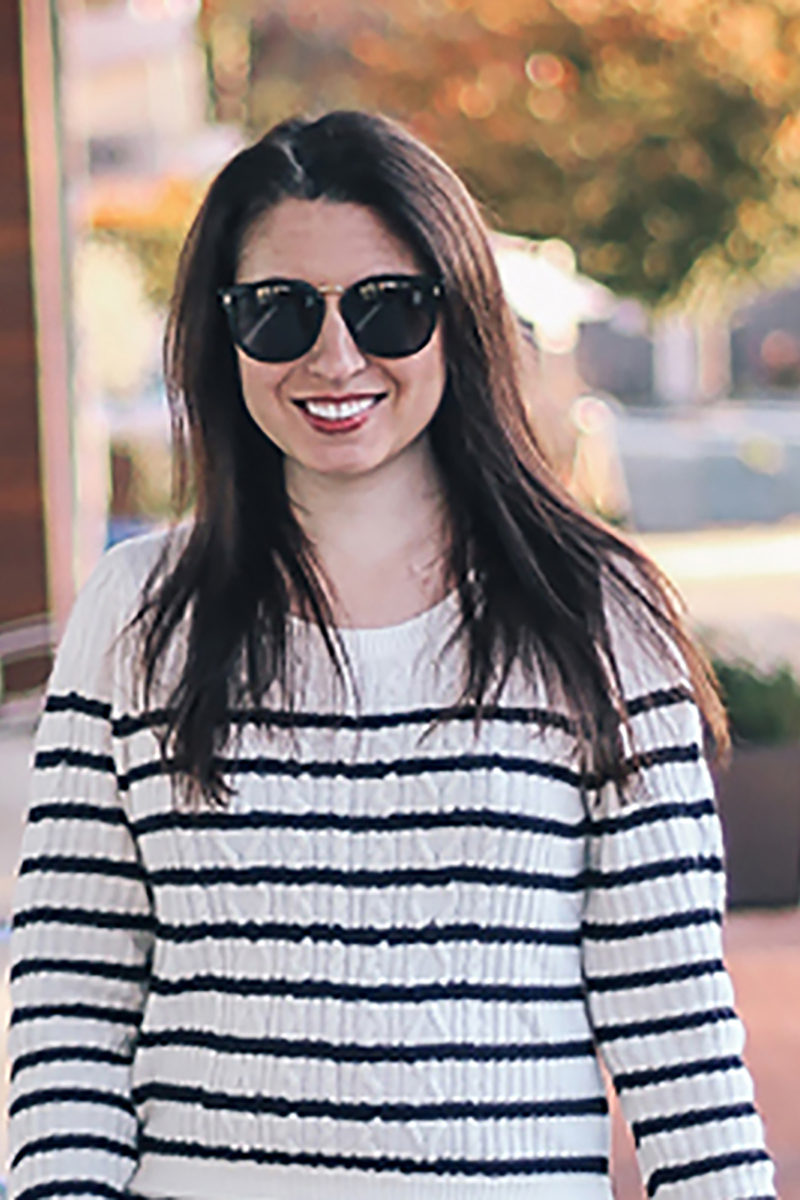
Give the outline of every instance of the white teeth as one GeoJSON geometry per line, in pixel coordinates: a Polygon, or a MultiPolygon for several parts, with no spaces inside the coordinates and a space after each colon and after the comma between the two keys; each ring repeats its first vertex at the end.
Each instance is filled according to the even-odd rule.
{"type": "Polygon", "coordinates": [[[306,401],[304,405],[308,412],[316,417],[331,420],[341,420],[349,418],[364,412],[377,402],[377,397],[371,397],[361,400],[346,401],[342,403],[338,402],[306,401]]]}

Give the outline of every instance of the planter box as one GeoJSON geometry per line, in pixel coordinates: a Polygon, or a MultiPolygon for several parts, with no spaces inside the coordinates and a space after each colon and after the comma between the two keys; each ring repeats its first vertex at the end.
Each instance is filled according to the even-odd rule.
{"type": "Polygon", "coordinates": [[[716,779],[718,804],[726,846],[729,907],[791,906],[800,903],[800,742],[783,745],[735,748],[729,769],[719,772],[716,779]]]}

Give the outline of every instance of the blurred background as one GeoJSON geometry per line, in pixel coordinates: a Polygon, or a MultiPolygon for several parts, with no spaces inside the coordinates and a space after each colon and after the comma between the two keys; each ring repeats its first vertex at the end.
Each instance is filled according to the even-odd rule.
{"type": "MultiPolygon", "coordinates": [[[[375,108],[396,116],[443,154],[476,193],[492,228],[504,285],[528,336],[531,416],[556,471],[585,507],[630,532],[676,582],[718,669],[736,737],[732,766],[718,779],[729,871],[728,959],[749,1033],[748,1052],[786,1200],[800,1199],[800,715],[800,6],[792,0],[13,0],[0,4],[0,165],[0,870],[0,969],[6,971],[9,901],[25,807],[30,739],[54,644],[77,589],[106,546],[169,519],[170,505],[169,417],[160,375],[160,342],[178,249],[206,185],[229,155],[281,117],[345,106],[375,108]]],[[[620,1200],[642,1196],[626,1134],[616,1125],[615,1184],[620,1200]]]]}

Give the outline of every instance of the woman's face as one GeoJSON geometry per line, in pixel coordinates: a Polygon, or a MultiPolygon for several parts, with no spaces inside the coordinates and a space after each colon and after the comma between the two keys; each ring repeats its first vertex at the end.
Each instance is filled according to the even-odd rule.
{"type": "MultiPolygon", "coordinates": [[[[284,452],[288,472],[308,471],[331,476],[350,477],[375,471],[402,455],[418,452],[424,433],[440,401],[445,383],[445,365],[440,321],[430,341],[418,352],[406,358],[380,358],[360,351],[339,312],[337,294],[327,294],[324,321],[317,341],[302,357],[286,363],[256,361],[236,347],[245,405],[256,424],[284,452]]],[[[237,283],[261,281],[271,277],[305,280],[317,287],[349,285],[372,275],[420,273],[421,266],[413,252],[370,209],[351,203],[286,199],[256,222],[245,237],[237,273],[237,283]]]]}

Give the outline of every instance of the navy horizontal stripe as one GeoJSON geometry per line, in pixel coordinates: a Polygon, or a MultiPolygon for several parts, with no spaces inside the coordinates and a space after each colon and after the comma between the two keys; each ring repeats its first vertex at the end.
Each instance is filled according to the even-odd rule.
{"type": "Polygon", "coordinates": [[[716,808],[713,798],[705,797],[695,801],[658,803],[636,808],[616,814],[591,821],[591,831],[596,834],[612,834],[624,832],[647,825],[663,823],[675,819],[697,819],[716,815],[716,808]]]}
{"type": "MultiPolygon", "coordinates": [[[[214,764],[226,775],[255,775],[259,777],[274,777],[323,779],[380,780],[393,776],[401,778],[434,774],[499,770],[505,773],[545,778],[577,788],[599,786],[601,781],[590,775],[582,774],[560,764],[523,757],[497,754],[459,755],[353,763],[334,761],[280,759],[263,756],[247,757],[217,757],[214,764]]],[[[685,763],[699,761],[703,754],[696,744],[685,746],[669,746],[643,752],[627,763],[628,771],[643,770],[669,763],[685,763]]],[[[175,768],[172,760],[153,759],[137,765],[119,776],[119,788],[127,791],[132,785],[157,776],[168,774],[175,768]]]]}
{"type": "Polygon", "coordinates": [[[573,839],[584,837],[589,829],[586,821],[572,823],[526,813],[483,809],[456,809],[445,811],[406,811],[381,814],[351,814],[335,812],[285,812],[263,811],[236,812],[220,810],[192,811],[173,809],[131,821],[132,831],[139,837],[166,830],[250,831],[256,829],[335,830],[349,832],[386,832],[448,828],[492,828],[524,831],[573,839]]]}
{"type": "Polygon", "coordinates": [[[520,1119],[572,1116],[605,1115],[605,1109],[600,1098],[567,1100],[459,1101],[417,1104],[398,1102],[377,1103],[332,1101],[325,1099],[293,1099],[269,1096],[256,1092],[237,1094],[209,1090],[201,1087],[153,1081],[133,1088],[133,1101],[138,1106],[155,1101],[177,1104],[197,1105],[207,1110],[310,1119],[327,1119],[358,1122],[384,1121],[389,1122],[520,1119]]]}
{"type": "Polygon", "coordinates": [[[154,927],[154,919],[149,913],[129,913],[122,911],[111,911],[53,906],[41,906],[39,907],[20,910],[14,914],[12,926],[15,930],[38,924],[54,923],[71,926],[82,926],[98,929],[126,931],[151,931],[154,927]]]}
{"type": "Polygon", "coordinates": [[[10,1027],[34,1020],[60,1018],[94,1020],[109,1024],[132,1025],[137,1027],[143,1014],[139,1011],[79,1002],[75,1003],[17,1006],[11,1012],[10,1027]]]}
{"type": "Polygon", "coordinates": [[[695,743],[671,745],[640,752],[629,760],[629,765],[637,769],[648,769],[654,766],[676,763],[691,763],[700,761],[703,756],[701,747],[695,743]]]}
{"type": "Polygon", "coordinates": [[[58,801],[33,805],[27,819],[33,824],[48,820],[81,820],[113,825],[127,825],[126,814],[120,809],[106,805],[98,805],[81,802],[58,801]]]}
{"type": "Polygon", "coordinates": [[[238,978],[209,974],[199,974],[194,976],[167,979],[154,975],[150,985],[153,993],[167,996],[201,992],[216,992],[224,994],[246,996],[290,996],[303,999],[314,998],[378,1002],[421,1002],[433,1000],[465,1000],[525,1002],[538,1001],[584,1001],[585,995],[582,985],[531,984],[527,985],[485,984],[459,981],[453,982],[410,985],[377,984],[373,985],[343,983],[334,981],[313,979],[299,980],[252,978],[238,978]]]}
{"type": "Polygon", "coordinates": [[[721,858],[716,855],[697,855],[638,864],[634,866],[611,871],[599,871],[591,868],[586,875],[587,885],[597,888],[611,888],[696,872],[722,872],[724,868],[721,858]]]}
{"type": "Polygon", "coordinates": [[[453,1061],[484,1062],[503,1062],[571,1059],[595,1055],[591,1038],[549,1043],[517,1043],[493,1045],[480,1045],[471,1043],[379,1044],[337,1043],[318,1039],[255,1037],[221,1034],[208,1030],[166,1028],[162,1031],[147,1029],[141,1035],[138,1042],[139,1047],[176,1046],[208,1049],[217,1053],[255,1055],[356,1063],[398,1062],[407,1063],[453,1061]]]}
{"type": "Polygon", "coordinates": [[[586,981],[589,992],[602,993],[624,989],[645,987],[679,982],[724,971],[724,963],[719,959],[685,963],[679,963],[646,971],[601,976],[587,977],[586,981]]]}
{"type": "Polygon", "coordinates": [[[100,856],[40,855],[24,859],[19,870],[20,876],[37,872],[54,872],[74,874],[86,874],[142,880],[144,871],[138,862],[114,859],[100,856]]]}
{"type": "Polygon", "coordinates": [[[158,922],[155,935],[161,940],[181,944],[213,939],[225,940],[237,938],[253,942],[276,940],[300,943],[304,941],[350,945],[411,945],[459,942],[474,942],[484,944],[520,944],[574,946],[580,945],[580,931],[572,928],[550,929],[531,927],[486,926],[476,923],[439,925],[432,924],[416,927],[346,927],[339,925],[266,922],[202,922],[190,925],[178,925],[158,922]]]}
{"type": "Polygon", "coordinates": [[[369,869],[365,868],[345,869],[320,866],[294,867],[266,864],[244,867],[226,866],[161,868],[150,872],[149,878],[154,886],[198,886],[280,884],[289,886],[324,885],[354,888],[433,887],[445,887],[453,883],[480,884],[490,886],[500,885],[568,892],[580,891],[585,885],[585,871],[569,876],[554,875],[503,868],[487,867],[456,863],[448,866],[421,868],[369,869]]]}
{"type": "Polygon", "coordinates": [[[494,1160],[448,1159],[420,1160],[402,1157],[326,1154],[319,1152],[289,1152],[256,1148],[248,1148],[164,1139],[143,1133],[140,1140],[141,1153],[192,1160],[213,1159],[229,1162],[252,1162],[262,1165],[306,1166],[316,1168],[356,1170],[379,1174],[398,1173],[406,1175],[453,1176],[457,1175],[499,1177],[551,1174],[608,1174],[608,1158],[603,1156],[575,1156],[494,1160]]]}
{"type": "Polygon", "coordinates": [[[625,706],[630,717],[636,716],[648,711],[660,708],[669,707],[685,701],[693,701],[693,694],[688,688],[681,686],[676,686],[668,689],[658,689],[627,701],[625,706]]]}
{"type": "Polygon", "coordinates": [[[700,1109],[695,1109],[660,1117],[637,1121],[632,1124],[632,1130],[637,1146],[644,1137],[702,1125],[758,1115],[752,1103],[744,1103],[700,1109]]]}
{"type": "Polygon", "coordinates": [[[38,1155],[63,1150],[99,1150],[114,1156],[136,1160],[137,1154],[135,1147],[127,1143],[101,1135],[67,1133],[56,1134],[30,1141],[22,1146],[12,1159],[11,1166],[15,1168],[28,1158],[38,1155]]]}
{"type": "Polygon", "coordinates": [[[81,1197],[87,1196],[100,1197],[104,1200],[125,1200],[128,1195],[127,1191],[93,1179],[72,1178],[53,1180],[37,1184],[18,1193],[17,1200],[48,1200],[58,1196],[81,1197]]]}
{"type": "MultiPolygon", "coordinates": [[[[265,728],[376,731],[419,725],[429,725],[444,718],[449,721],[474,721],[476,713],[475,705],[464,705],[452,708],[426,707],[383,713],[354,714],[333,712],[329,713],[260,708],[236,708],[229,710],[228,716],[232,724],[242,726],[250,724],[265,728]]],[[[574,733],[578,724],[564,713],[536,707],[488,705],[482,710],[482,721],[496,721],[506,723],[534,724],[574,733]]],[[[631,717],[658,708],[671,706],[692,698],[688,689],[676,687],[669,689],[659,689],[628,701],[626,706],[631,717]]],[[[120,739],[142,730],[165,724],[169,715],[168,710],[162,708],[135,715],[125,714],[113,720],[113,733],[120,739]]]]}
{"type": "Polygon", "coordinates": [[[40,1050],[18,1055],[12,1064],[11,1073],[12,1080],[23,1071],[46,1063],[61,1062],[93,1062],[116,1066],[129,1066],[132,1060],[130,1055],[100,1047],[76,1046],[52,1046],[40,1050]]]}
{"type": "Polygon", "coordinates": [[[621,1039],[657,1035],[699,1028],[724,1021],[736,1020],[736,1012],[730,1007],[721,1007],[698,1012],[679,1013],[663,1018],[599,1026],[595,1027],[595,1035],[598,1041],[605,1043],[621,1039]]]}
{"type": "Polygon", "coordinates": [[[98,754],[68,746],[46,750],[41,750],[36,753],[34,760],[34,769],[43,770],[63,766],[80,768],[116,775],[116,767],[112,756],[105,754],[98,754]]]}
{"type": "Polygon", "coordinates": [[[107,702],[84,696],[73,690],[63,694],[51,694],[47,696],[44,711],[48,713],[59,713],[69,711],[102,719],[109,719],[111,715],[111,705],[107,702]]]}
{"type": "Polygon", "coordinates": [[[648,1197],[654,1197],[662,1185],[680,1182],[743,1165],[769,1161],[769,1157],[764,1150],[754,1149],[735,1151],[724,1154],[712,1156],[699,1161],[664,1167],[655,1170],[648,1181],[647,1190],[648,1197]]]}
{"type": "Polygon", "coordinates": [[[661,914],[656,917],[625,922],[606,923],[587,921],[582,925],[582,934],[585,939],[595,941],[610,941],[631,939],[673,930],[713,924],[721,926],[723,918],[721,910],[704,908],[668,914],[661,914]]]}
{"type": "Polygon", "coordinates": [[[78,1103],[95,1104],[120,1110],[135,1118],[135,1110],[132,1101],[126,1095],[94,1088],[72,1087],[51,1087],[43,1088],[20,1095],[9,1105],[9,1116],[13,1117],[19,1113],[42,1105],[65,1103],[78,1103]]]}
{"type": "Polygon", "coordinates": [[[744,1066],[738,1054],[710,1059],[683,1062],[667,1066],[624,1073],[614,1076],[614,1084],[618,1092],[696,1076],[739,1069],[744,1066]]]}
{"type": "MultiPolygon", "coordinates": [[[[238,726],[254,725],[266,729],[301,729],[375,731],[430,724],[441,720],[466,722],[475,721],[476,711],[474,704],[451,708],[426,707],[382,713],[353,714],[336,712],[316,712],[258,708],[233,708],[227,714],[231,724],[238,726]]],[[[574,732],[577,724],[563,713],[535,707],[486,705],[481,720],[515,724],[533,724],[574,732]]],[[[169,715],[166,709],[161,708],[138,715],[122,715],[113,721],[114,736],[124,738],[142,730],[165,724],[169,715]]]]}
{"type": "MultiPolygon", "coordinates": [[[[525,757],[496,754],[461,754],[380,761],[358,762],[282,759],[263,756],[247,757],[217,757],[214,764],[226,775],[255,775],[261,777],[274,777],[323,779],[340,778],[354,780],[381,780],[391,776],[412,777],[434,774],[498,770],[507,774],[518,773],[526,776],[548,778],[578,788],[583,780],[581,774],[560,764],[525,757]]],[[[141,763],[119,777],[120,788],[126,789],[135,783],[169,772],[175,764],[158,759],[141,763]]]]}
{"type": "Polygon", "coordinates": [[[60,973],[81,975],[130,982],[145,982],[148,977],[148,969],[142,965],[132,965],[102,960],[34,957],[21,959],[14,963],[10,972],[10,981],[14,981],[29,975],[45,973],[60,973]]]}

